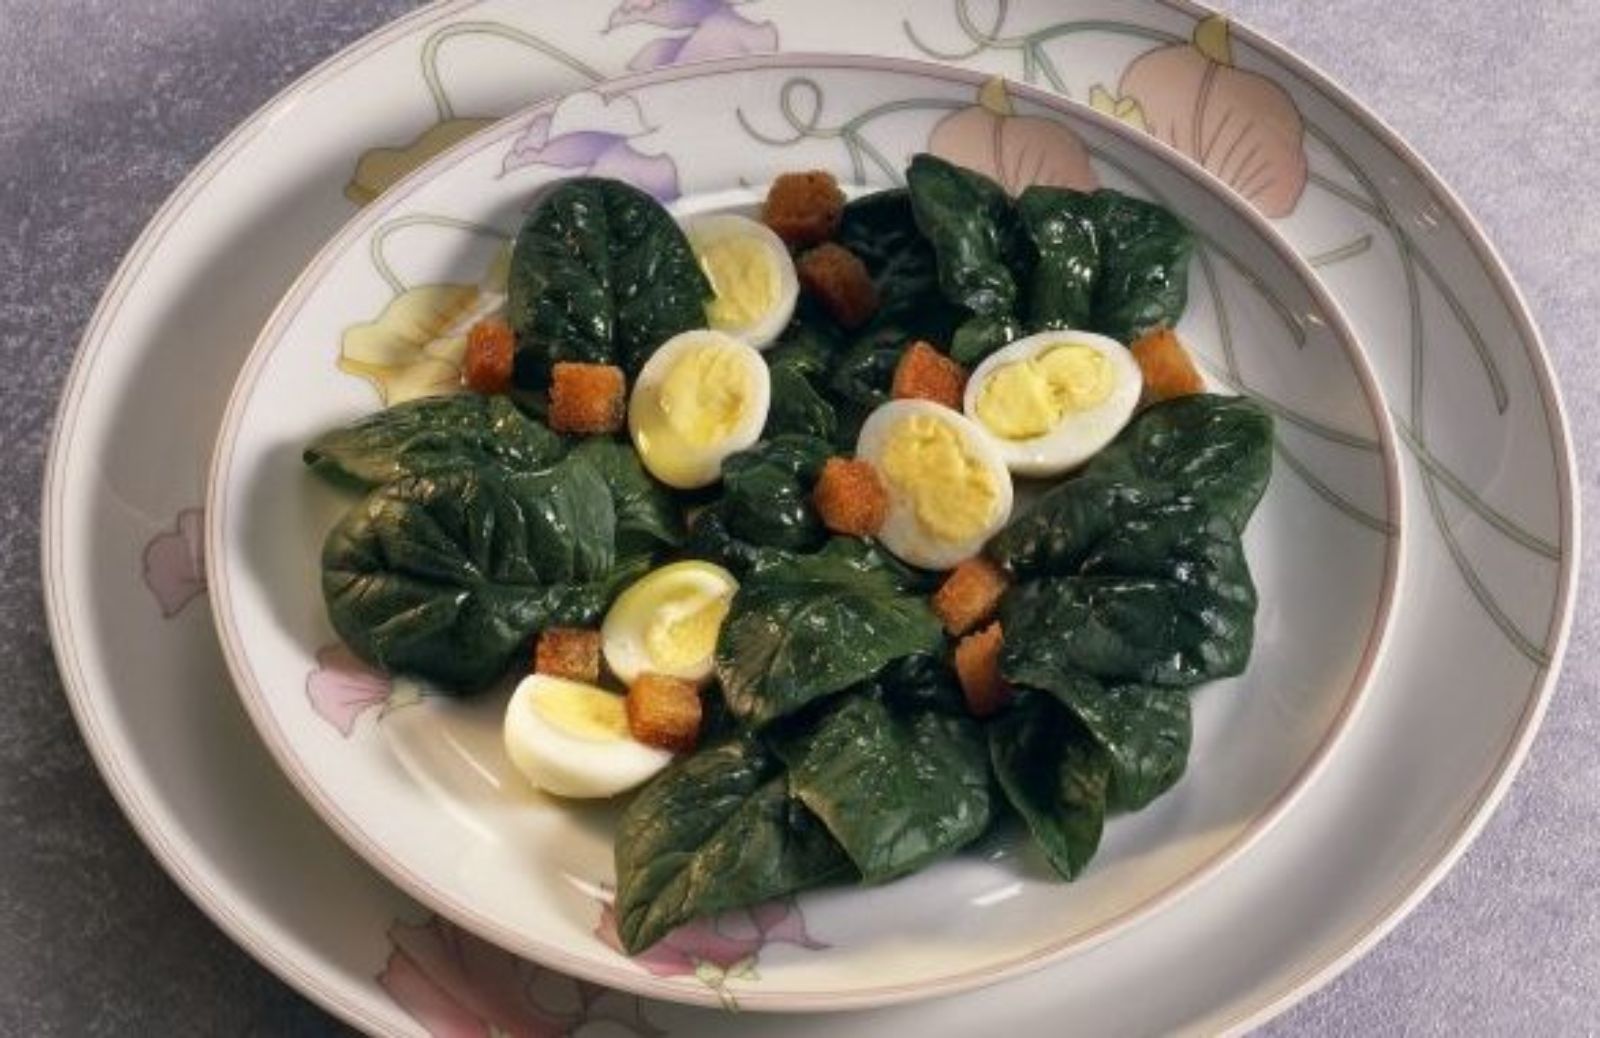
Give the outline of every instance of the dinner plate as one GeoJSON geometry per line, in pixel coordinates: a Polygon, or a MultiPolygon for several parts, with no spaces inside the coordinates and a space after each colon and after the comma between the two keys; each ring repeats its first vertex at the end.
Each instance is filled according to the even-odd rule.
{"type": "Polygon", "coordinates": [[[984,74],[895,59],[778,55],[693,64],[621,79],[541,105],[474,136],[384,193],[322,251],[271,318],[242,370],[222,423],[207,501],[208,578],[223,649],[248,711],[291,780],[348,843],[420,901],[507,949],[591,981],[675,1001],[793,1011],[877,1006],[985,985],[1107,939],[1221,869],[1288,809],[1351,717],[1380,653],[1399,567],[1401,499],[1393,433],[1373,377],[1343,319],[1309,270],[1247,202],[1120,120],[984,74]],[[679,214],[755,209],[761,186],[788,169],[826,169],[856,190],[899,186],[912,156],[925,151],[1002,178],[1009,186],[1111,187],[1161,202],[1197,236],[1180,335],[1222,378],[1279,415],[1276,449],[1283,461],[1244,537],[1262,610],[1248,670],[1195,696],[1195,741],[1183,781],[1148,809],[1110,821],[1099,855],[1072,885],[1060,884],[1014,832],[885,887],[824,890],[684,928],[662,945],[692,952],[708,933],[781,911],[807,938],[750,953],[751,969],[715,977],[655,975],[649,952],[632,961],[618,951],[610,904],[615,811],[537,795],[510,766],[499,734],[508,690],[460,700],[357,666],[332,633],[321,600],[317,562],[326,533],[355,502],[307,473],[298,451],[315,437],[417,390],[458,381],[464,321],[503,295],[504,248],[538,192],[571,175],[554,150],[614,133],[628,137],[599,167],[670,203],[679,214]],[[370,709],[356,716],[344,692],[351,681],[363,684],[370,709]],[[338,687],[339,711],[330,719],[328,684],[338,687]]]}
{"type": "MultiPolygon", "coordinates": [[[[842,24],[853,49],[943,61],[1047,85],[1138,122],[1223,80],[1305,128],[1306,177],[1293,209],[1274,224],[1317,268],[1368,344],[1406,441],[1405,476],[1417,506],[1393,648],[1365,707],[1327,768],[1285,820],[1195,897],[1058,968],[937,1004],[838,1016],[764,1019],[766,1033],[878,1034],[889,1028],[955,1035],[980,1029],[1055,1030],[1064,1004],[1085,1031],[1238,1030],[1284,1009],[1368,949],[1441,879],[1504,793],[1541,718],[1570,621],[1578,527],[1569,442],[1548,365],[1519,295],[1468,214],[1405,143],[1318,73],[1276,46],[1189,3],[1033,0],[1001,4],[763,0],[758,5],[452,0],[404,18],[333,58],[247,121],[173,194],[119,270],[90,326],[64,395],[47,480],[43,528],[49,619],[70,703],[112,790],[159,860],[229,934],[287,980],[346,1018],[376,1032],[416,1035],[609,1021],[639,1033],[745,1031],[749,1020],[654,1004],[585,986],[520,962],[428,914],[345,850],[284,783],[236,704],[203,605],[200,493],[217,417],[247,347],[294,275],[361,202],[428,153],[524,103],[640,66],[773,48],[837,48],[842,24]],[[1131,75],[1153,65],[1170,91],[1131,75]]],[[[748,932],[706,956],[661,967],[692,971],[738,967],[748,932]]]]}

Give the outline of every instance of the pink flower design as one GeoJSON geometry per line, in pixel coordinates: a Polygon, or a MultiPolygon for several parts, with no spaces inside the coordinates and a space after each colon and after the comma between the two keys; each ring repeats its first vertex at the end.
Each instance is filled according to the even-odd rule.
{"type": "Polygon", "coordinates": [[[515,140],[503,163],[503,173],[531,166],[551,167],[576,173],[624,180],[666,203],[680,194],[676,165],[669,156],[644,154],[631,141],[650,132],[632,99],[624,96],[606,102],[590,92],[567,97],[554,111],[536,115],[515,140]]]}
{"type": "Polygon", "coordinates": [[[392,951],[377,979],[381,987],[434,1038],[560,1038],[590,1024],[606,1021],[639,1038],[653,1038],[664,1033],[645,1018],[640,1000],[528,963],[436,916],[418,924],[396,923],[388,930],[392,951]]]}
{"type": "Polygon", "coordinates": [[[716,58],[778,51],[779,45],[778,29],[769,21],[757,22],[740,15],[729,0],[623,0],[612,13],[607,31],[629,24],[642,23],[689,32],[659,37],[643,46],[629,61],[628,69],[642,71],[669,65],[716,58]]]}
{"type": "Polygon", "coordinates": [[[142,556],[143,580],[157,602],[164,618],[172,618],[206,590],[204,539],[204,513],[202,508],[190,508],[179,511],[172,528],[159,533],[147,543],[142,556]]]}
{"type": "Polygon", "coordinates": [[[1002,79],[991,79],[980,91],[978,104],[957,111],[941,119],[929,136],[928,151],[947,160],[990,177],[1014,195],[1035,184],[1091,191],[1098,187],[1098,178],[1092,167],[1087,147],[1070,128],[1049,118],[1017,115],[1002,79]]]}
{"type": "MultiPolygon", "coordinates": [[[[809,936],[801,909],[793,899],[781,899],[746,909],[732,910],[712,918],[698,919],[679,928],[642,953],[632,957],[634,962],[656,977],[706,975],[706,967],[711,967],[717,981],[728,974],[739,975],[752,968],[764,946],[783,942],[810,950],[820,950],[830,946],[809,936]]],[[[610,947],[622,952],[613,904],[604,901],[594,934],[610,947]]]]}
{"type": "Polygon", "coordinates": [[[1295,210],[1309,178],[1302,117],[1289,93],[1266,76],[1234,67],[1226,19],[1216,16],[1199,23],[1191,43],[1158,48],[1134,61],[1122,75],[1117,102],[1138,115],[1146,131],[1202,165],[1270,218],[1284,217],[1295,210]]]}
{"type": "Polygon", "coordinates": [[[358,659],[342,643],[323,646],[316,654],[317,666],[308,676],[305,689],[312,709],[347,738],[352,734],[358,717],[367,710],[384,705],[391,691],[390,678],[358,659]]]}

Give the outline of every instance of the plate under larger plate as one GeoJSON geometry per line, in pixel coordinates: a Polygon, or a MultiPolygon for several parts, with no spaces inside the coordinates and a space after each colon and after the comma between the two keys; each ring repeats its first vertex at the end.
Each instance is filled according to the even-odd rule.
{"type": "MultiPolygon", "coordinates": [[[[521,965],[431,919],[342,848],[283,784],[234,703],[198,594],[200,499],[206,447],[243,351],[294,272],[392,169],[483,119],[626,67],[743,49],[838,47],[839,25],[851,24],[851,48],[915,57],[939,49],[957,64],[1051,85],[1127,113],[1125,75],[1140,61],[1229,42],[1195,5],[1147,0],[1014,0],[1009,4],[771,0],[748,6],[451,0],[401,20],[333,59],[252,117],[175,193],[117,273],[88,331],[63,401],[46,493],[44,544],[51,627],[71,703],[112,789],[160,860],[231,935],[288,980],[347,1018],[384,1033],[426,1035],[439,1007],[514,987],[539,997],[490,999],[550,1019],[638,1019],[639,1005],[616,995],[584,1000],[570,983],[521,965]]],[[[1407,478],[1422,505],[1394,656],[1348,743],[1288,820],[1195,900],[1057,970],[924,1009],[765,1024],[770,1033],[877,1034],[889,1026],[952,1035],[997,1028],[1025,1034],[1054,1023],[1064,1002],[1083,1027],[1143,1032],[1229,1029],[1280,1011],[1372,945],[1444,874],[1506,789],[1541,717],[1570,621],[1577,537],[1571,453],[1550,371],[1524,306],[1475,224],[1427,167],[1371,115],[1295,57],[1241,29],[1231,35],[1232,64],[1282,87],[1309,129],[1311,185],[1278,228],[1320,269],[1376,352],[1384,384],[1404,420],[1417,418],[1412,385],[1423,384],[1427,433],[1408,448],[1407,478]]],[[[724,1018],[651,1006],[649,1021],[674,1033],[713,1033],[724,1018]]]]}

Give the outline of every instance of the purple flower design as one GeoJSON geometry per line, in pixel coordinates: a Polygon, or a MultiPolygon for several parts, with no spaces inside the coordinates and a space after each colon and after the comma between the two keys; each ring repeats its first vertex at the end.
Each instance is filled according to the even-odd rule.
{"type": "Polygon", "coordinates": [[[608,101],[591,92],[569,96],[553,111],[536,115],[514,142],[503,163],[504,174],[529,166],[551,167],[576,173],[624,180],[666,203],[680,194],[676,165],[668,155],[649,155],[635,147],[634,139],[652,133],[631,97],[622,96],[608,101]]]}
{"type": "Polygon", "coordinates": [[[306,686],[307,697],[314,711],[347,738],[352,734],[357,720],[362,713],[385,704],[391,691],[391,679],[357,658],[342,643],[323,646],[316,654],[317,668],[308,675],[306,686]]]}
{"type": "Polygon", "coordinates": [[[436,916],[418,924],[396,922],[390,929],[391,953],[376,981],[432,1038],[560,1038],[602,1021],[612,1025],[606,1032],[653,1038],[664,1033],[644,1018],[641,1000],[528,963],[436,916]]]}
{"type": "Polygon", "coordinates": [[[164,618],[172,618],[206,590],[204,539],[204,513],[202,508],[189,508],[179,512],[171,529],[159,533],[147,543],[142,556],[143,580],[157,602],[164,618]]]}
{"type": "MultiPolygon", "coordinates": [[[[801,909],[793,899],[782,899],[743,909],[732,910],[711,918],[698,919],[679,928],[639,955],[633,956],[634,962],[656,977],[697,976],[718,989],[728,976],[749,976],[762,949],[771,944],[786,943],[810,950],[821,950],[830,946],[810,936],[801,909]]],[[[621,952],[613,903],[603,902],[595,934],[607,945],[621,952]]]]}
{"type": "Polygon", "coordinates": [[[771,21],[756,22],[739,14],[730,0],[623,0],[615,9],[608,24],[608,30],[635,23],[642,23],[688,32],[659,37],[643,46],[629,61],[628,69],[637,71],[714,58],[773,52],[779,49],[778,29],[771,21]]]}

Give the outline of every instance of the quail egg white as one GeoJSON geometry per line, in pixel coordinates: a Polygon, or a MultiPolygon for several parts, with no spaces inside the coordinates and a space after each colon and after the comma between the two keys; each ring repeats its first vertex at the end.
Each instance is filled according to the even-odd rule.
{"type": "Polygon", "coordinates": [[[656,478],[674,488],[689,489],[710,485],[720,479],[722,462],[730,455],[752,446],[760,436],[770,405],[770,372],[756,349],[722,331],[694,330],[674,336],[656,350],[644,364],[635,381],[628,408],[628,429],[643,464],[656,478]]]}
{"type": "Polygon", "coordinates": [[[683,227],[692,249],[715,294],[705,311],[710,328],[728,333],[758,349],[764,349],[778,338],[793,314],[799,291],[796,268],[783,241],[767,225],[738,214],[714,214],[690,218],[683,227]]]}
{"type": "Polygon", "coordinates": [[[571,798],[608,798],[644,783],[672,760],[671,752],[639,743],[629,732],[624,697],[587,684],[548,675],[536,674],[523,678],[512,695],[505,714],[503,733],[506,750],[515,767],[535,786],[551,794],[571,798]]]}
{"type": "Polygon", "coordinates": [[[620,680],[631,683],[640,673],[655,673],[697,682],[710,677],[718,635],[739,584],[724,568],[704,561],[683,561],[654,570],[627,588],[613,603],[602,624],[602,647],[607,665],[620,680]]]}

